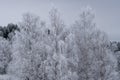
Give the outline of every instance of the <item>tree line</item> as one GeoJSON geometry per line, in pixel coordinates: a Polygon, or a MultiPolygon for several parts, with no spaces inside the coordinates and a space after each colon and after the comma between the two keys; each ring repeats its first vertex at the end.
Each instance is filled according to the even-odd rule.
{"type": "Polygon", "coordinates": [[[21,23],[20,21],[18,25],[11,24],[6,27],[7,28],[3,27],[0,29],[3,35],[0,38],[0,73],[2,74],[6,74],[13,75],[17,77],[21,80],[119,80],[119,67],[118,62],[119,64],[119,59],[118,55],[113,52],[108,46],[110,42],[105,32],[101,31],[98,29],[94,20],[95,16],[91,8],[86,8],[82,10],[78,17],[78,21],[77,19],[73,24],[69,26],[65,24],[63,20],[61,19],[60,14],[57,9],[53,8],[49,13],[49,19],[50,17],[49,23],[45,22],[46,21],[41,20],[39,16],[29,13],[24,14],[21,23]],[[10,35],[13,31],[14,35],[8,40],[10,35]]]}

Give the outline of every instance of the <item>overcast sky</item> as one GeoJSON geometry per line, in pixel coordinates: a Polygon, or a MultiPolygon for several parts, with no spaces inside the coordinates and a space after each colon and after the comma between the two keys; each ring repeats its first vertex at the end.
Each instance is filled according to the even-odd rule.
{"type": "Polygon", "coordinates": [[[95,12],[96,16],[96,21],[97,25],[99,28],[107,33],[110,39],[110,40],[115,41],[120,41],[120,0],[0,0],[0,25],[3,26],[8,24],[9,23],[16,23],[21,20],[22,16],[23,13],[30,12],[40,16],[43,20],[48,20],[48,13],[53,6],[57,8],[60,12],[62,17],[68,25],[73,23],[77,18],[78,14],[80,13],[80,9],[83,7],[89,6],[93,8],[95,12]]]}

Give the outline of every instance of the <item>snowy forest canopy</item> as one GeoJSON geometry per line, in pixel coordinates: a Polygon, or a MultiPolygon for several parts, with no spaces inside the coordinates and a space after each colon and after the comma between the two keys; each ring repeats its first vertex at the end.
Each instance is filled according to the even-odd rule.
{"type": "Polygon", "coordinates": [[[108,38],[105,32],[101,31],[98,29],[94,20],[95,16],[94,13],[91,8],[86,8],[81,10],[81,12],[78,17],[78,20],[75,20],[75,21],[72,25],[68,26],[66,25],[62,19],[61,20],[60,14],[57,9],[53,8],[49,13],[49,17],[50,19],[49,25],[46,21],[41,20],[39,16],[29,13],[24,14],[23,17],[22,21],[17,24],[8,24],[6,27],[0,26],[0,80],[118,80],[120,79],[119,74],[120,76],[119,70],[120,72],[120,43],[118,42],[111,42],[108,38]]]}

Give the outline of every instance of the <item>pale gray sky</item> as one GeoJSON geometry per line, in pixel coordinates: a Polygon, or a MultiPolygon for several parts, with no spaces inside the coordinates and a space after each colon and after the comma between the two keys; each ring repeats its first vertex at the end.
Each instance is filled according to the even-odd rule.
{"type": "Polygon", "coordinates": [[[79,13],[80,13],[80,9],[83,7],[90,6],[93,8],[96,13],[96,20],[95,18],[98,27],[102,30],[106,32],[111,40],[120,41],[120,0],[0,0],[0,25],[4,26],[5,25],[12,22],[12,23],[16,23],[21,20],[22,16],[22,14],[26,12],[30,12],[40,16],[43,20],[48,20],[48,13],[53,6],[55,6],[60,12],[62,17],[65,21],[67,24],[71,24],[76,20],[79,13]]]}

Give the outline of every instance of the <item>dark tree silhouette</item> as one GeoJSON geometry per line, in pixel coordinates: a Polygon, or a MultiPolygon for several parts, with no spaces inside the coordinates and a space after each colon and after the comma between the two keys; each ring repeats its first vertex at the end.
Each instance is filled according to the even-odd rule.
{"type": "Polygon", "coordinates": [[[10,32],[11,33],[16,34],[14,33],[16,29],[17,30],[20,31],[20,30],[17,25],[18,24],[9,23],[8,25],[3,27],[1,25],[0,28],[0,36],[7,39],[11,39],[11,37],[9,37],[10,32]]]}

